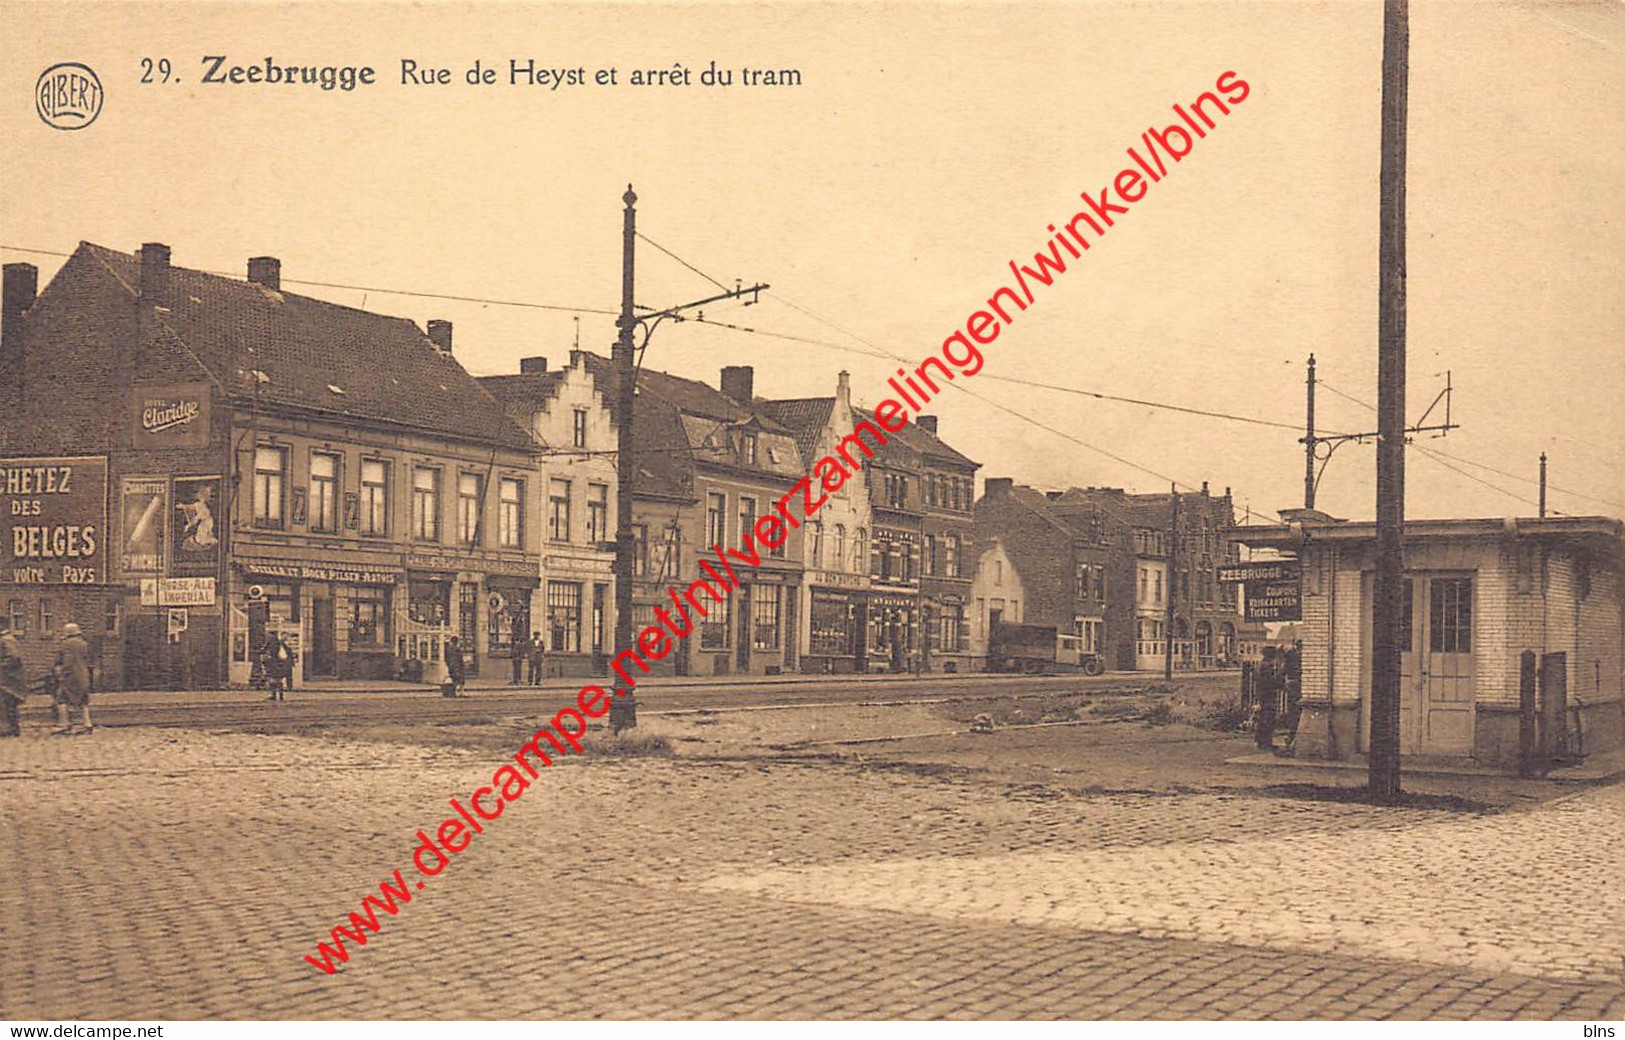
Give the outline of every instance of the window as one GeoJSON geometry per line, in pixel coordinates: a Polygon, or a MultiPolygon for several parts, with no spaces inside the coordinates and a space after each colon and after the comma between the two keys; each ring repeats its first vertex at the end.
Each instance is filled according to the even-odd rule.
{"type": "Polygon", "coordinates": [[[758,444],[757,435],[753,432],[745,432],[740,435],[740,453],[741,463],[746,466],[754,467],[758,465],[758,444]]]}
{"type": "Polygon", "coordinates": [[[679,572],[681,557],[681,530],[674,521],[664,529],[663,548],[661,563],[661,575],[666,578],[676,578],[679,572]]]}
{"type": "Polygon", "coordinates": [[[11,631],[18,636],[25,635],[28,629],[26,609],[23,599],[11,599],[8,604],[8,612],[11,631]]]}
{"type": "Polygon", "coordinates": [[[867,541],[867,532],[862,526],[856,529],[853,541],[852,563],[851,570],[856,573],[863,573],[864,563],[868,556],[867,541]]]}
{"type": "Polygon", "coordinates": [[[309,529],[313,531],[330,532],[337,531],[339,488],[339,479],[341,460],[339,455],[318,451],[310,456],[310,478],[309,529]]]}
{"type": "Polygon", "coordinates": [[[1003,574],[1004,568],[1003,561],[995,559],[993,569],[994,580],[993,583],[995,587],[1002,587],[1003,574]]]}
{"type": "Polygon", "coordinates": [[[607,498],[607,485],[599,484],[589,484],[587,490],[587,501],[588,541],[595,543],[607,541],[610,537],[608,523],[607,498]]]}
{"type": "Polygon", "coordinates": [[[751,629],[753,650],[777,650],[780,645],[780,610],[783,591],[782,587],[757,585],[753,588],[751,629]]]}
{"type": "Polygon", "coordinates": [[[833,569],[840,570],[845,568],[846,536],[846,530],[843,524],[836,524],[833,529],[834,535],[832,559],[833,569]]]}
{"type": "Polygon", "coordinates": [[[747,540],[755,538],[753,529],[757,518],[756,509],[756,499],[742,495],[739,499],[740,529],[740,546],[746,545],[747,540]]]}
{"type": "Polygon", "coordinates": [[[815,567],[822,567],[823,545],[823,525],[821,520],[813,520],[810,525],[810,534],[809,565],[815,567]]]}
{"type": "Polygon", "coordinates": [[[522,548],[524,543],[524,480],[505,477],[499,483],[499,545],[504,548],[522,548]]]}
{"type": "Polygon", "coordinates": [[[922,551],[922,569],[924,575],[931,576],[938,573],[937,560],[937,540],[935,535],[925,535],[922,551]]]}
{"type": "Polygon", "coordinates": [[[633,573],[635,577],[646,577],[648,570],[649,557],[648,534],[648,528],[646,524],[632,524],[633,548],[633,573]]]}
{"type": "Polygon", "coordinates": [[[949,653],[961,651],[961,634],[964,610],[962,606],[950,604],[943,606],[939,620],[938,649],[949,653]]]}
{"type": "Polygon", "coordinates": [[[588,410],[583,408],[575,408],[573,414],[572,441],[574,448],[587,448],[588,410]]]}
{"type": "Polygon", "coordinates": [[[367,459],[362,462],[361,504],[359,521],[362,534],[373,536],[386,536],[388,529],[388,484],[389,464],[383,460],[367,459]]]}
{"type": "Polygon", "coordinates": [[[730,648],[731,643],[730,606],[732,601],[729,597],[713,604],[708,597],[700,602],[706,603],[708,612],[701,622],[701,648],[707,650],[718,650],[730,648]]]}
{"type": "Polygon", "coordinates": [[[119,600],[110,599],[105,603],[104,618],[104,630],[108,633],[116,633],[120,630],[121,614],[119,600]]]}
{"type": "Polygon", "coordinates": [[[481,531],[481,504],[483,478],[478,474],[461,472],[458,476],[457,492],[458,500],[458,543],[464,546],[474,546],[480,543],[481,531]]]}
{"type": "Polygon", "coordinates": [[[707,493],[706,535],[707,547],[725,545],[726,494],[722,493],[707,493]]]}
{"type": "Polygon", "coordinates": [[[254,524],[259,527],[280,528],[284,526],[284,494],[286,481],[287,451],[283,447],[256,447],[254,478],[254,524]]]}
{"type": "Polygon", "coordinates": [[[944,565],[943,572],[946,577],[953,578],[961,577],[960,565],[961,555],[961,539],[959,535],[947,535],[944,540],[944,565]]]}
{"type": "Polygon", "coordinates": [[[1080,562],[1076,568],[1076,589],[1075,594],[1076,598],[1088,598],[1090,594],[1090,567],[1080,562]]]}
{"type": "Polygon", "coordinates": [[[415,539],[438,542],[440,526],[440,473],[437,469],[419,466],[414,468],[412,498],[412,532],[415,539]]]}
{"type": "Polygon", "coordinates": [[[1145,603],[1149,602],[1148,595],[1149,572],[1147,567],[1139,567],[1139,599],[1141,603],[1145,603]]]}
{"type": "Polygon", "coordinates": [[[1153,580],[1153,603],[1157,604],[1161,604],[1163,600],[1163,575],[1161,571],[1157,571],[1152,574],[1153,580]]]}
{"type": "Polygon", "coordinates": [[[1429,642],[1431,651],[1445,653],[1466,653],[1471,651],[1472,607],[1472,595],[1471,578],[1434,578],[1430,584],[1429,642]]]}
{"type": "Polygon", "coordinates": [[[579,583],[549,581],[547,587],[547,631],[549,648],[554,652],[576,653],[580,651],[582,587],[579,583]]]}
{"type": "Polygon", "coordinates": [[[925,489],[926,500],[927,504],[934,507],[939,504],[939,500],[938,489],[942,479],[935,475],[929,475],[926,480],[925,489]]]}
{"type": "Polygon", "coordinates": [[[389,642],[389,589],[357,586],[352,594],[350,636],[350,646],[387,646],[389,642]]]}
{"type": "Polygon", "coordinates": [[[951,509],[958,511],[962,510],[962,486],[961,481],[957,480],[950,481],[951,489],[951,509]]]}
{"type": "Polygon", "coordinates": [[[54,606],[50,599],[42,597],[39,603],[39,631],[43,634],[47,634],[53,631],[55,626],[54,615],[54,606]]]}
{"type": "Polygon", "coordinates": [[[564,542],[570,540],[571,526],[570,512],[571,508],[570,481],[555,478],[550,481],[549,504],[549,538],[553,541],[564,542]]]}

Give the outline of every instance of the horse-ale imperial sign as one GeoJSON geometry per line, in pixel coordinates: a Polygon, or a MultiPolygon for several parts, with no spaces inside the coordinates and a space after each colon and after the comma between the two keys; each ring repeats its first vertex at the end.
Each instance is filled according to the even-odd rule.
{"type": "Polygon", "coordinates": [[[0,459],[0,522],[6,526],[0,541],[0,580],[22,584],[96,584],[106,582],[107,460],[102,456],[81,457],[21,457],[0,459]]]}
{"type": "Polygon", "coordinates": [[[153,449],[207,446],[209,438],[210,408],[210,385],[206,383],[189,383],[166,386],[138,386],[131,389],[130,420],[132,447],[136,449],[153,449]]]}

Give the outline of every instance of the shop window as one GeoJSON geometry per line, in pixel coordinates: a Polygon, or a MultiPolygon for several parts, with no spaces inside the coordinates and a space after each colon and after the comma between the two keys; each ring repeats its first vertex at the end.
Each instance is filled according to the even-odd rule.
{"type": "Polygon", "coordinates": [[[413,469],[412,503],[412,533],[416,539],[424,541],[438,541],[440,536],[440,470],[430,467],[418,466],[413,469]]]}
{"type": "Polygon", "coordinates": [[[839,656],[852,654],[853,629],[851,609],[846,601],[839,599],[825,599],[815,594],[811,602],[810,615],[810,654],[825,656],[839,656]]]}
{"type": "Polygon", "coordinates": [[[308,509],[308,526],[310,530],[321,532],[337,532],[338,519],[339,483],[341,459],[338,455],[325,452],[313,452],[310,459],[310,501],[308,509]]]}
{"type": "Polygon", "coordinates": [[[477,653],[478,616],[480,593],[480,585],[475,582],[463,582],[458,585],[459,601],[458,624],[461,648],[465,655],[477,653]]]}
{"type": "Polygon", "coordinates": [[[780,612],[783,589],[777,586],[759,586],[754,587],[751,605],[752,617],[752,648],[758,650],[777,650],[780,645],[780,612]]]}
{"type": "Polygon", "coordinates": [[[706,546],[721,546],[725,544],[726,534],[726,495],[722,493],[708,493],[706,515],[706,546]]]}
{"type": "Polygon", "coordinates": [[[707,604],[708,613],[701,623],[701,648],[705,650],[717,650],[728,649],[731,645],[730,607],[732,600],[726,597],[717,603],[711,604],[708,599],[700,601],[707,604]]]}
{"type": "Polygon", "coordinates": [[[284,526],[284,505],[286,481],[287,449],[271,446],[262,446],[255,449],[254,489],[253,504],[255,525],[259,527],[280,528],[284,526]]]}
{"type": "Polygon", "coordinates": [[[549,581],[547,587],[547,617],[549,648],[552,652],[580,653],[580,643],[582,600],[582,587],[580,583],[549,581]]]}
{"type": "Polygon", "coordinates": [[[502,548],[522,548],[524,543],[524,481],[516,478],[502,478],[499,487],[499,541],[502,548]]]}
{"type": "Polygon", "coordinates": [[[362,462],[362,474],[359,524],[362,535],[382,536],[388,533],[389,463],[376,459],[367,459],[362,462]]]}
{"type": "Polygon", "coordinates": [[[449,585],[443,581],[419,579],[412,579],[409,585],[409,601],[408,614],[411,620],[417,624],[433,626],[445,626],[449,620],[449,585]]]}
{"type": "Polygon", "coordinates": [[[389,589],[357,586],[351,594],[351,620],[349,641],[352,648],[371,648],[384,647],[389,644],[389,589]]]}
{"type": "Polygon", "coordinates": [[[587,490],[587,506],[588,542],[593,543],[600,543],[610,539],[607,503],[607,485],[599,484],[589,484],[587,490]]]}
{"type": "Polygon", "coordinates": [[[459,473],[457,484],[458,544],[467,547],[477,546],[481,540],[481,513],[483,482],[481,475],[473,473],[459,473]]]}
{"type": "Polygon", "coordinates": [[[570,540],[571,520],[570,514],[571,508],[570,481],[555,478],[550,481],[549,500],[549,539],[558,542],[566,542],[570,540]]]}

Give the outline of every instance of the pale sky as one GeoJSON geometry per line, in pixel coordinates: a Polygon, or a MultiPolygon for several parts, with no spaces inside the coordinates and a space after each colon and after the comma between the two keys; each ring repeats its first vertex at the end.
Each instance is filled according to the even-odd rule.
{"type": "MultiPolygon", "coordinates": [[[[757,281],[867,341],[914,360],[933,352],[1064,221],[1129,162],[1123,150],[1233,69],[1252,94],[992,345],[970,391],[1135,464],[1113,460],[960,392],[936,402],[943,436],[994,475],[1044,485],[1229,486],[1255,516],[1302,503],[1300,432],[1183,415],[996,381],[1005,376],[1302,424],[1304,357],[1312,350],[1330,387],[1375,403],[1380,2],[1332,3],[530,6],[0,3],[0,245],[68,252],[81,238],[125,250],[162,240],[178,265],[241,273],[249,255],[280,256],[287,288],[386,313],[453,320],[459,358],[476,374],[514,372],[522,355],[565,359],[577,329],[570,313],[301,286],[294,279],[602,309],[619,306],[621,192],[636,184],[641,231],[722,282],[757,281]],[[243,64],[371,64],[380,84],[354,91],[200,84],[205,53],[243,64]],[[52,131],[35,116],[32,93],[40,71],[63,60],[90,64],[107,90],[102,116],[82,132],[52,131]],[[631,68],[707,67],[799,68],[800,88],[630,87],[631,68]],[[507,87],[512,57],[548,67],[618,68],[618,87],[507,87]],[[400,59],[452,69],[451,86],[401,86],[400,59]],[[180,83],[141,85],[141,57],[168,57],[180,83]],[[499,86],[467,87],[462,75],[476,59],[499,70],[499,86]]],[[[1515,499],[1409,451],[1408,516],[1531,516],[1538,454],[1550,452],[1552,485],[1550,504],[1563,513],[1625,515],[1621,394],[1625,378],[1625,4],[1415,3],[1411,7],[1409,214],[1409,414],[1416,419],[1453,372],[1455,433],[1420,443],[1515,499]]],[[[763,396],[824,396],[847,367],[858,399],[878,403],[893,364],[858,352],[670,322],[656,331],[646,364],[715,382],[722,365],[754,364],[763,396]]],[[[1343,517],[1372,516],[1374,449],[1341,447],[1321,484],[1320,506],[1343,517]]],[[[637,302],[665,307],[714,293],[712,284],[640,243],[637,302]]],[[[871,350],[768,296],[758,307],[709,307],[708,318],[871,350]]],[[[1370,430],[1372,413],[1323,389],[1318,405],[1322,429],[1370,430]]],[[[580,319],[581,345],[607,352],[613,319],[592,313],[580,319]]],[[[52,275],[60,259],[6,251],[52,275]]]]}

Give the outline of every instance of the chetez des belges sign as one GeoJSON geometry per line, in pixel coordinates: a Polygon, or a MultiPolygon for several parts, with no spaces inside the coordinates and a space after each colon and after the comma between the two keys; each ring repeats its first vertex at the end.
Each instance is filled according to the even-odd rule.
{"type": "Polygon", "coordinates": [[[93,584],[105,582],[105,540],[107,489],[107,462],[105,456],[84,457],[28,457],[0,459],[0,520],[6,528],[0,542],[0,580],[24,584],[93,584]]]}

